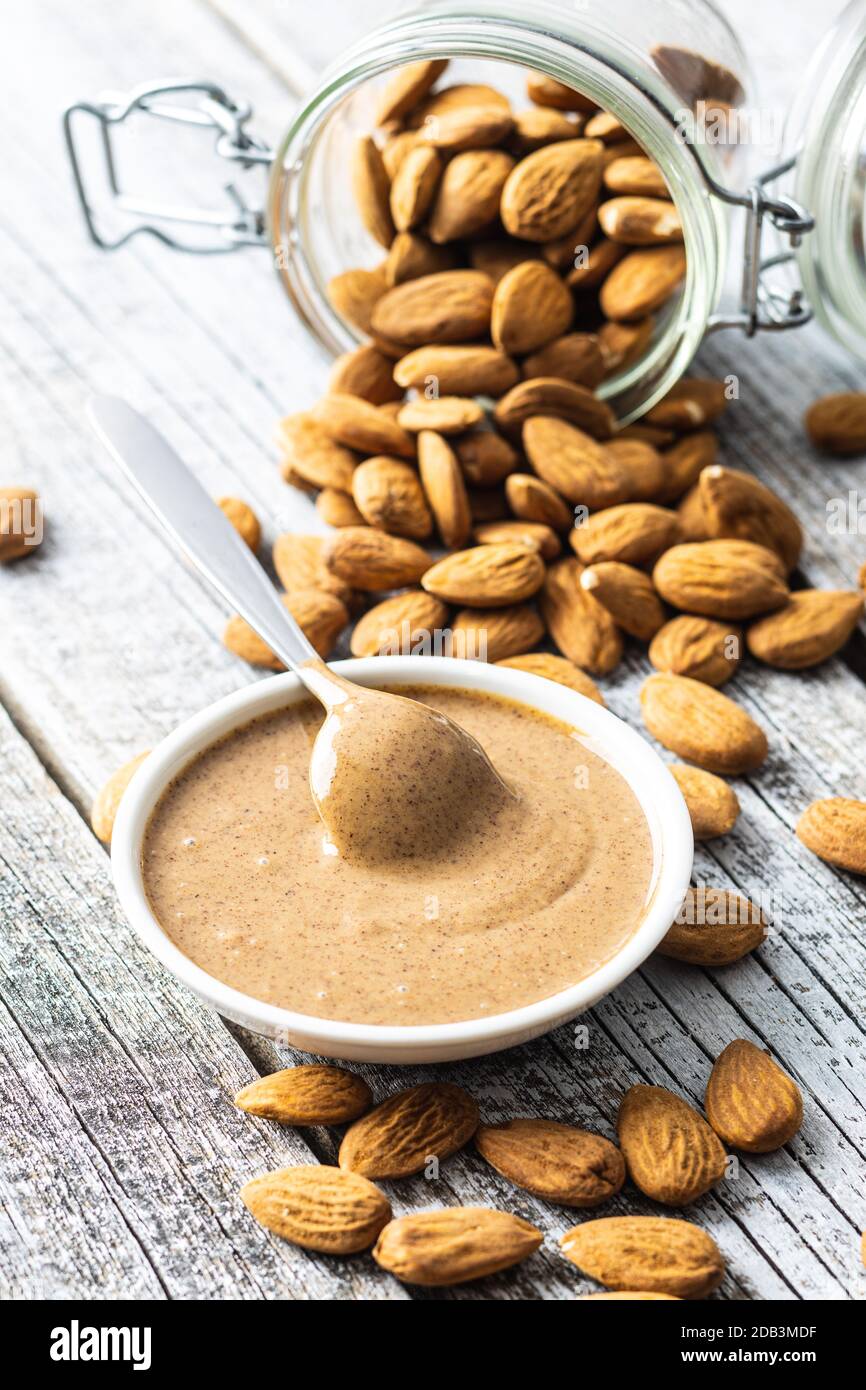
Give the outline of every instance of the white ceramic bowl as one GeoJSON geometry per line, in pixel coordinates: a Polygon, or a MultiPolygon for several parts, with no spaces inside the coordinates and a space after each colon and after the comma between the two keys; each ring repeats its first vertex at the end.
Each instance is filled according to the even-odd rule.
{"type": "Polygon", "coordinates": [[[112,865],[121,906],[140,937],[174,975],[222,1015],[254,1031],[305,1051],[339,1059],[407,1063],[460,1059],[504,1049],[543,1034],[586,1010],[634,971],[664,937],[681,904],[690,881],[693,847],[690,819],[678,786],[650,745],[608,710],[560,684],[515,669],[456,659],[410,656],[369,658],[335,663],[335,669],[361,684],[398,686],[417,683],[479,689],[504,696],[557,717],[586,735],[589,745],[621,773],[639,800],[651,830],[655,862],[648,907],[640,927],[611,960],[576,985],[540,1001],[493,1017],[425,1026],[382,1026],[320,1019],[264,1003],[217,980],[185,956],[170,940],[151,911],[143,887],[141,864],[142,841],[151,812],[166,787],[198,753],[236,727],[303,697],[305,693],[294,674],[281,675],[244,687],[189,719],[158,745],[135,774],[122,801],[112,838],[112,865]]]}

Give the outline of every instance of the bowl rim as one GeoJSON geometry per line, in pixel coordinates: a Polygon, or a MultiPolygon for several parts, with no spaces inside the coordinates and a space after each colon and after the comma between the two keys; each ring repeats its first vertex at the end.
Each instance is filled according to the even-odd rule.
{"type": "Polygon", "coordinates": [[[506,1012],[464,1021],[417,1025],[379,1025],[327,1019],[271,1005],[220,981],[190,959],[171,941],[150,908],[143,886],[140,852],[150,815],[163,791],[194,757],[230,731],[305,695],[299,680],[291,671],[250,683],[190,716],[156,746],[136,771],[119,805],[111,845],[112,873],[120,904],[135,933],[173,975],[223,1016],[247,1021],[247,1026],[272,1036],[304,1036],[321,1040],[330,1049],[365,1047],[408,1054],[483,1044],[505,1036],[523,1037],[539,1034],[580,1013],[621,983],[641,965],[667,932],[682,903],[690,881],[693,856],[692,824],[680,788],[659,755],[641,735],[606,708],[571,688],[526,671],[457,658],[411,655],[345,659],[331,663],[336,671],[364,685],[439,685],[499,694],[568,723],[625,778],[646,814],[653,840],[654,866],[646,913],[636,931],[611,958],[579,982],[545,998],[506,1012]]]}

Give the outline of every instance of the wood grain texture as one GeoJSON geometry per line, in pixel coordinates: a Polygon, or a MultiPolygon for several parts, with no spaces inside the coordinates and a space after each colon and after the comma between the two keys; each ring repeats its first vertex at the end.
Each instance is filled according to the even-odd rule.
{"type": "MultiPolygon", "coordinates": [[[[199,708],[254,676],[217,641],[225,614],[124,486],[82,419],[90,391],[115,390],[149,413],[213,492],[244,496],[261,513],[269,539],[281,529],[319,529],[311,503],[280,483],[271,438],[278,415],[307,404],[324,387],[328,371],[274,283],[266,252],[207,258],[178,256],[143,238],[108,258],[85,243],[58,136],[58,110],[68,101],[172,71],[212,75],[257,106],[256,129],[275,139],[309,75],[391,5],[297,4],[127,0],[110,25],[100,0],[19,8],[16,41],[0,55],[11,123],[5,170],[16,197],[0,206],[0,316],[7,467],[44,492],[48,540],[39,555],[0,573],[0,693],[21,732],[0,724],[4,824],[0,827],[3,1098],[0,1176],[0,1284],[8,1297],[404,1298],[410,1295],[365,1258],[336,1262],[300,1254],[255,1228],[234,1196],[240,1181],[273,1165],[335,1158],[337,1132],[286,1130],[236,1113],[229,1097],[255,1074],[297,1059],[208,1015],[139,948],[115,908],[105,857],[78,816],[108,773],[199,708]]],[[[694,881],[735,888],[773,907],[773,933],[754,957],[716,973],[653,959],[587,1017],[526,1048],[452,1068],[362,1068],[378,1098],[423,1077],[457,1080],[477,1095],[486,1121],[536,1113],[612,1134],[620,1094],[636,1081],[668,1085],[699,1105],[714,1056],[736,1035],[764,1044],[805,1089],[804,1129],[780,1154],[741,1158],[737,1173],[687,1213],[714,1234],[730,1262],[722,1298],[853,1298],[864,1291],[857,1244],[866,1219],[863,1161],[866,1144],[866,948],[860,931],[866,887],[813,858],[792,834],[800,810],[821,794],[866,795],[861,647],[848,659],[797,677],[746,665],[730,688],[769,732],[772,758],[756,777],[735,784],[744,809],[733,835],[699,848],[694,881]]],[[[753,470],[787,498],[807,530],[803,580],[849,587],[866,552],[864,537],[827,531],[826,500],[861,486],[862,462],[819,461],[800,428],[802,409],[821,392],[862,385],[862,373],[814,328],[766,342],[720,334],[702,351],[700,370],[739,376],[740,398],[723,422],[722,462],[753,470]]],[[[410,1296],[470,1299],[567,1299],[590,1287],[555,1249],[574,1216],[515,1190],[470,1151],[451,1158],[437,1179],[385,1185],[397,1212],[460,1201],[504,1206],[542,1226],[546,1245],[523,1267],[463,1289],[410,1296]]],[[[142,130],[125,147],[129,172],[158,188],[177,170],[176,196],[212,194],[216,172],[195,142],[172,154],[142,130]]],[[[803,64],[794,23],[766,27],[756,66],[769,57],[772,102],[803,64]]],[[[636,650],[604,686],[609,705],[636,727],[645,660],[636,650]]],[[[653,1212],[652,1204],[628,1187],[604,1213],[653,1212]]],[[[744,31],[759,22],[753,6],[730,0],[744,31]]]]}

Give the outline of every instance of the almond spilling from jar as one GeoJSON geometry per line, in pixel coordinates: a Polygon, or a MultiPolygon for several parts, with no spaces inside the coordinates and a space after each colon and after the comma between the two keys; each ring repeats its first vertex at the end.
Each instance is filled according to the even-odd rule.
{"type": "Polygon", "coordinates": [[[790,1141],[800,1128],[803,1116],[802,1094],[796,1084],[768,1054],[747,1040],[739,1039],[729,1044],[715,1062],[706,1090],[706,1110],[712,1126],[725,1142],[735,1148],[754,1153],[765,1153],[774,1151],[790,1141]]]}
{"type": "Polygon", "coordinates": [[[755,478],[738,471],[712,465],[701,472],[699,480],[700,495],[707,532],[710,536],[751,541],[774,551],[780,558],[787,573],[796,565],[802,547],[803,533],[797,518],[784,502],[755,478]]]}
{"type": "Polygon", "coordinates": [[[723,540],[708,541],[675,545],[662,555],[652,572],[655,587],[664,599],[679,609],[714,618],[741,620],[780,609],[789,600],[789,591],[783,575],[781,562],[773,551],[749,541],[723,540]]]}
{"type": "Polygon", "coordinates": [[[538,591],[545,579],[545,566],[540,556],[521,545],[502,543],[478,546],[448,556],[427,570],[422,579],[424,589],[446,602],[474,607],[500,607],[526,601],[538,591]]]}
{"type": "Polygon", "coordinates": [[[478,1108],[472,1097],[459,1087],[446,1083],[424,1083],[394,1095],[361,1118],[346,1132],[339,1151],[339,1167],[371,1178],[390,1179],[405,1177],[422,1170],[432,1157],[442,1161],[468,1143],[478,1126],[478,1108]]]}
{"type": "Polygon", "coordinates": [[[469,1282],[508,1268],[528,1257],[542,1244],[542,1233],[528,1222],[510,1213],[484,1208],[455,1207],[409,1215],[393,1220],[382,1232],[372,1253],[378,1264],[403,1282],[427,1287],[441,1287],[469,1282]]]}
{"type": "Polygon", "coordinates": [[[539,415],[528,418],[523,427],[523,441],[525,452],[537,475],[568,501],[585,506],[592,510],[609,507],[624,501],[629,494],[627,476],[610,449],[565,420],[554,416],[539,415]]]}
{"type": "Polygon", "coordinates": [[[390,1205],[383,1193],[363,1177],[331,1166],[312,1165],[285,1168],[268,1173],[247,1183],[241,1190],[241,1199],[258,1222],[276,1235],[303,1248],[331,1254],[345,1255],[369,1249],[392,1217],[390,1205]]]}
{"type": "Polygon", "coordinates": [[[725,382],[704,378],[686,378],[676,383],[664,398],[651,409],[646,418],[649,424],[681,431],[702,429],[719,418],[729,404],[725,382]]]}
{"type": "Polygon", "coordinates": [[[617,562],[602,562],[583,571],[580,579],[581,587],[591,593],[607,610],[623,630],[642,642],[649,642],[665,621],[665,612],[649,576],[632,566],[617,562]]]}
{"type": "Polygon", "coordinates": [[[518,383],[519,371],[514,361],[496,348],[479,345],[434,345],[416,349],[399,360],[393,367],[393,377],[398,386],[424,391],[433,386],[441,396],[455,395],[472,396],[478,395],[501,396],[518,383]]]}
{"type": "Polygon", "coordinates": [[[657,949],[659,954],[683,962],[702,966],[717,967],[732,964],[761,945],[765,938],[767,929],[766,918],[758,905],[730,890],[715,888],[690,888],[675,921],[657,949]]]}
{"type": "Polygon", "coordinates": [[[668,1206],[684,1206],[700,1197],[724,1177],[726,1168],[725,1150],[711,1127],[688,1103],[665,1088],[646,1085],[635,1085],[622,1098],[617,1123],[618,1134],[629,1177],[646,1195],[668,1206]]]}
{"type": "Polygon", "coordinates": [[[313,1064],[286,1068],[260,1078],[236,1094],[235,1104],[248,1113],[287,1125],[306,1126],[339,1124],[351,1122],[367,1111],[372,1103],[372,1093],[363,1078],[336,1066],[313,1064]]]}
{"type": "Polygon", "coordinates": [[[459,343],[485,337],[489,327],[494,285],[486,275],[470,270],[454,270],[410,280],[387,291],[375,304],[371,320],[374,333],[411,348],[437,344],[459,343]]]}
{"type": "Polygon", "coordinates": [[[601,1218],[582,1223],[566,1233],[560,1243],[566,1257],[592,1278],[612,1289],[669,1294],[679,1298],[692,1299],[707,1297],[721,1282],[725,1267],[722,1255],[711,1237],[692,1223],[677,1219],[641,1216],[601,1218]]]}
{"type": "Polygon", "coordinates": [[[334,441],[329,432],[307,411],[284,418],[280,423],[278,434],[285,466],[315,488],[330,487],[350,494],[357,457],[350,449],[334,441]]]}
{"type": "MultiPolygon", "coordinates": [[[[649,563],[670,546],[676,534],[677,522],[675,513],[649,503],[626,503],[594,513],[571,533],[570,540],[579,558],[584,564],[591,565],[606,561],[615,561],[636,566],[649,563]]],[[[655,585],[664,598],[670,598],[654,579],[655,585]]]]}
{"type": "Polygon", "coordinates": [[[614,417],[609,406],[584,387],[572,382],[553,377],[540,377],[522,381],[498,401],[494,410],[494,421],[504,434],[517,439],[526,420],[533,416],[555,416],[568,421],[598,439],[609,439],[613,431],[614,417]]]}
{"type": "Polygon", "coordinates": [[[749,714],[727,696],[703,683],[675,675],[655,674],[645,682],[640,695],[642,713],[647,729],[662,744],[680,757],[709,771],[729,775],[736,775],[755,770],[765,761],[768,750],[766,735],[749,714]]]}
{"type": "Polygon", "coordinates": [[[596,675],[608,674],[617,666],[622,656],[623,642],[620,630],[609,612],[580,583],[582,568],[577,560],[569,557],[556,562],[548,569],[539,602],[542,614],[553,641],[562,653],[576,665],[596,675]]]}
{"type": "Polygon", "coordinates": [[[615,1195],[622,1186],[626,1175],[622,1153],[608,1140],[584,1130],[552,1121],[539,1119],[515,1119],[496,1126],[480,1126],[475,1137],[476,1147],[483,1157],[505,1178],[541,1198],[570,1206],[584,1208],[593,1207],[615,1195]]]}
{"type": "Polygon", "coordinates": [[[313,410],[314,418],[325,433],[335,442],[368,455],[383,454],[412,459],[415,455],[415,444],[411,435],[400,427],[383,409],[357,397],[346,394],[332,394],[323,398],[313,410]]]}

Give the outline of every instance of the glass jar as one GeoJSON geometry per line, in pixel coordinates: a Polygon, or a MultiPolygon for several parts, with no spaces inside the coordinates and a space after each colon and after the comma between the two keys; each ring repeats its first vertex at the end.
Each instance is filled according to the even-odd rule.
{"type": "MultiPolygon", "coordinates": [[[[67,112],[67,140],[90,232],[101,245],[119,245],[144,227],[139,224],[114,243],[105,243],[95,224],[73,135],[73,117],[82,110],[99,117],[104,134],[133,110],[216,127],[220,151],[241,165],[269,164],[269,190],[262,215],[241,204],[220,228],[207,219],[217,244],[186,249],[222,249],[255,240],[271,246],[278,274],[298,313],[330,354],[355,345],[359,335],[333,310],[325,290],[330,277],[348,268],[373,265],[383,254],[361,225],[350,195],[349,160],[354,139],[372,129],[377,94],[391,70],[421,59],[450,58],[447,82],[490,82],[524,105],[526,70],[544,73],[577,90],[619,118],[663,172],[682,219],[688,267],[682,291],[660,316],[653,340],[640,360],[607,379],[599,389],[624,424],[638,416],[669,390],[687,367],[708,330],[736,326],[747,332],[797,326],[811,317],[800,286],[769,285],[764,274],[797,251],[800,274],[823,321],[856,353],[866,356],[866,279],[863,255],[863,160],[866,102],[864,83],[864,0],[855,0],[840,22],[846,53],[834,33],[829,36],[788,127],[788,146],[777,168],[754,179],[749,168],[749,146],[736,139],[710,139],[710,124],[746,108],[755,95],[749,66],[739,40],[709,0],[432,0],[377,28],[332,66],[299,111],[275,153],[265,149],[244,131],[250,108],[237,106],[210,83],[139,89],[124,103],[80,104],[67,112]],[[739,208],[745,224],[741,302],[734,313],[719,312],[730,256],[731,218],[739,208]],[[786,245],[766,263],[762,259],[762,235],[768,219],[786,245]],[[796,199],[770,192],[770,184],[796,166],[796,199]],[[179,93],[197,98],[195,107],[171,108],[179,93]],[[844,104],[844,138],[836,125],[844,104]],[[820,230],[811,238],[812,216],[815,212],[820,230]]],[[[152,204],[147,229],[155,231],[161,212],[152,204]]],[[[171,210],[172,221],[196,222],[196,216],[171,210]]],[[[163,229],[162,240],[181,244],[163,229]]]]}

